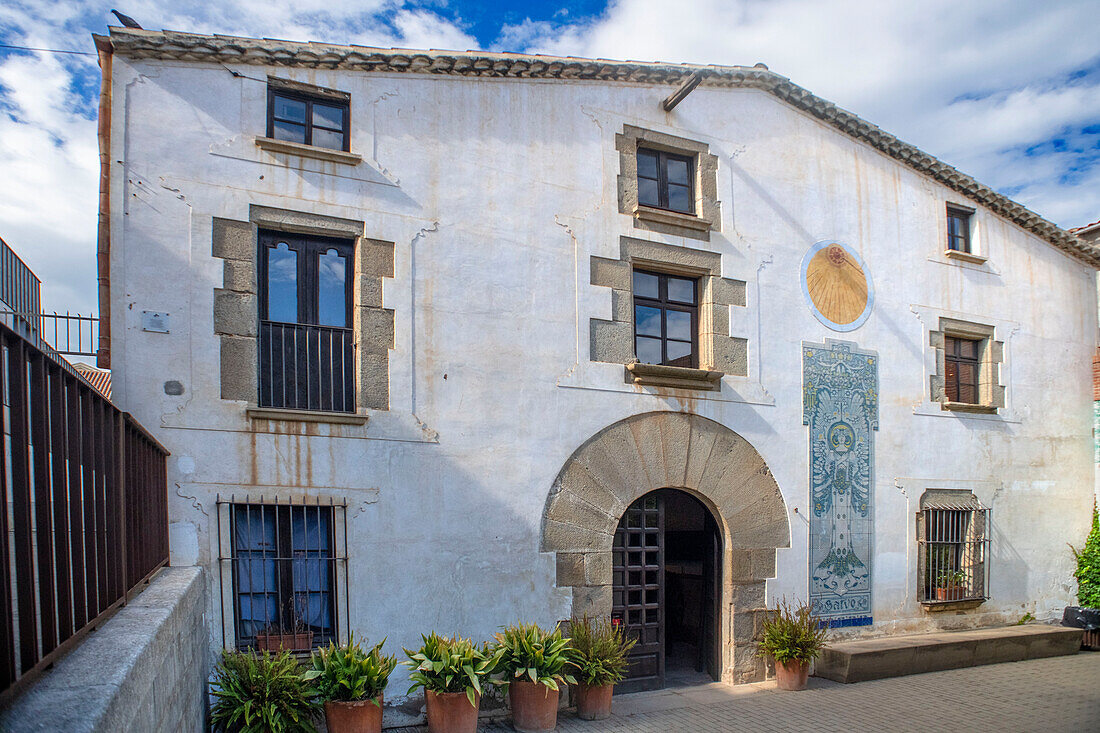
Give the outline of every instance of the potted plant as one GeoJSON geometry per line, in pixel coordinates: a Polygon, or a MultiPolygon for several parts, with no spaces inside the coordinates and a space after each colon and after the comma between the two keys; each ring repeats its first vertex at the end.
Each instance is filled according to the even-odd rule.
{"type": "Polygon", "coordinates": [[[311,718],[317,712],[316,691],[302,675],[297,661],[286,650],[278,652],[224,652],[215,670],[211,693],[215,699],[210,716],[213,730],[226,733],[316,733],[311,718]]]}
{"type": "Polygon", "coordinates": [[[425,691],[427,720],[430,733],[475,733],[483,683],[494,670],[487,649],[475,646],[469,639],[457,637],[442,637],[433,632],[427,636],[422,636],[423,645],[418,651],[403,650],[410,659],[402,664],[413,670],[410,677],[413,682],[410,693],[422,686],[425,691]]]}
{"type": "Polygon", "coordinates": [[[1084,546],[1081,550],[1071,547],[1076,559],[1077,565],[1074,575],[1078,582],[1078,601],[1081,606],[1070,606],[1065,608],[1061,625],[1083,629],[1083,645],[1093,649],[1100,649],[1100,516],[1094,504],[1092,527],[1084,546]]]}
{"type": "Polygon", "coordinates": [[[774,613],[763,624],[759,653],[763,656],[771,656],[774,660],[778,687],[783,690],[805,690],[810,664],[820,653],[825,641],[827,626],[814,616],[810,605],[801,605],[794,611],[785,600],[774,613]]]}
{"type": "Polygon", "coordinates": [[[513,717],[513,727],[522,733],[546,733],[556,728],[561,683],[576,684],[576,680],[569,672],[575,658],[570,639],[564,637],[557,626],[551,631],[545,631],[536,624],[514,624],[494,636],[493,667],[504,676],[498,684],[507,686],[513,717]]]}
{"type": "Polygon", "coordinates": [[[304,680],[315,681],[324,708],[328,733],[381,733],[383,692],[397,661],[395,656],[385,656],[380,653],[385,640],[367,651],[349,635],[348,644],[338,646],[332,642],[327,649],[321,649],[311,655],[312,668],[303,675],[304,680]]]}
{"type": "Polygon", "coordinates": [[[954,571],[944,571],[940,573],[936,581],[935,594],[937,601],[954,601],[963,599],[969,596],[969,591],[965,585],[967,578],[966,574],[960,570],[954,571]]]}
{"type": "Polygon", "coordinates": [[[290,651],[311,651],[313,644],[313,631],[304,621],[306,603],[304,598],[288,599],[285,616],[268,624],[255,634],[255,649],[262,651],[266,650],[273,651],[285,650],[290,651]]]}
{"type": "Polygon", "coordinates": [[[623,627],[613,624],[608,618],[590,619],[587,615],[579,619],[573,619],[570,624],[570,635],[574,652],[573,666],[576,670],[575,698],[578,717],[585,720],[602,720],[610,717],[613,685],[623,679],[627,668],[627,654],[637,641],[627,638],[623,627]]]}

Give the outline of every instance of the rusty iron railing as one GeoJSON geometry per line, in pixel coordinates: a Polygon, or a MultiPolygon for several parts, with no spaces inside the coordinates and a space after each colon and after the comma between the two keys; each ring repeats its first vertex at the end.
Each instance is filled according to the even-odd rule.
{"type": "Polygon", "coordinates": [[[99,329],[99,319],[95,316],[67,313],[37,313],[0,310],[0,322],[11,324],[24,324],[30,329],[28,334],[33,340],[36,336],[42,342],[38,346],[48,352],[68,356],[80,356],[91,357],[96,355],[99,329]]]}
{"type": "Polygon", "coordinates": [[[0,302],[7,305],[11,311],[32,316],[40,314],[40,280],[2,239],[0,239],[0,302]]]}
{"type": "Polygon", "coordinates": [[[142,426],[103,397],[63,361],[0,322],[0,372],[4,433],[0,478],[5,510],[0,513],[0,605],[5,613],[0,634],[0,703],[7,699],[127,601],[128,597],[168,560],[166,451],[142,426]]]}

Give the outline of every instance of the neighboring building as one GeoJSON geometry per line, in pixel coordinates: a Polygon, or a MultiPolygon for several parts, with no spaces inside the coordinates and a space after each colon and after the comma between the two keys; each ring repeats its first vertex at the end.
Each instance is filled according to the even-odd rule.
{"type": "Polygon", "coordinates": [[[105,73],[102,138],[109,182],[101,232],[103,301],[102,359],[113,365],[114,399],[168,447],[172,563],[208,569],[211,646],[243,646],[300,620],[314,646],[352,630],[397,650],[431,629],[484,639],[511,620],[554,622],[574,614],[613,614],[641,638],[631,685],[653,687],[684,666],[736,683],[766,674],[753,642],[761,613],[784,598],[808,600],[843,633],[884,634],[1015,622],[1026,613],[1050,619],[1074,597],[1069,538],[1086,534],[1093,492],[1090,368],[1097,332],[1095,271],[1100,251],[932,157],[762,68],[681,66],[500,54],[404,51],[123,29],[97,40],[105,73]]]}

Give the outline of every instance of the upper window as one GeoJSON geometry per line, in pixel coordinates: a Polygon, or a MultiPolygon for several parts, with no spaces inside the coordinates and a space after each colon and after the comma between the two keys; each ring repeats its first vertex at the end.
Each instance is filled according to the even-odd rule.
{"type": "Polygon", "coordinates": [[[691,214],[695,214],[694,187],[694,157],[643,148],[639,148],[637,152],[638,184],[638,203],[642,205],[691,214]]]}
{"type": "Polygon", "coordinates": [[[944,388],[947,401],[966,404],[980,404],[979,379],[981,364],[981,351],[984,340],[945,336],[945,375],[944,388]]]}
{"type": "Polygon", "coordinates": [[[351,267],[354,244],[344,240],[260,231],[259,305],[260,315],[260,405],[266,407],[347,412],[355,410],[353,352],[351,267]]]}
{"type": "Polygon", "coordinates": [[[971,212],[949,206],[947,210],[947,250],[966,253],[971,253],[971,238],[970,234],[971,224],[971,212]]]}
{"type": "Polygon", "coordinates": [[[349,151],[349,101],[345,98],[315,95],[293,89],[269,86],[267,136],[274,139],[342,151],[349,151]]]}
{"type": "Polygon", "coordinates": [[[638,360],[643,363],[694,368],[698,367],[698,292],[698,280],[662,273],[634,270],[633,275],[635,353],[638,360]]]}

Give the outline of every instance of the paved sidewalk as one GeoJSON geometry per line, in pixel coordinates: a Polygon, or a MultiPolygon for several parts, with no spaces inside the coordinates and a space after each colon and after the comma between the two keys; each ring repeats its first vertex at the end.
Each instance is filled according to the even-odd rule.
{"type": "MultiPolygon", "coordinates": [[[[772,682],[731,687],[719,683],[614,697],[613,718],[598,722],[581,721],[569,712],[559,717],[558,733],[701,733],[794,731],[818,733],[862,733],[866,731],[905,731],[931,733],[938,731],[1072,732],[1100,731],[1100,652],[1082,652],[1077,655],[977,667],[845,685],[811,677],[809,689],[795,693],[778,691],[772,682]]],[[[507,720],[481,725],[480,733],[502,733],[513,730],[507,720]]],[[[427,728],[409,726],[390,733],[423,733],[427,728]]]]}

